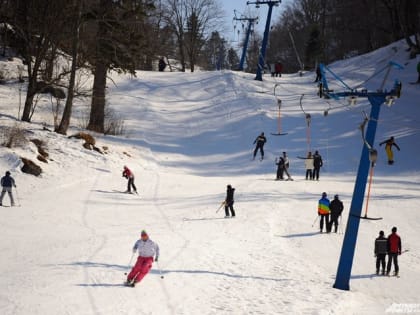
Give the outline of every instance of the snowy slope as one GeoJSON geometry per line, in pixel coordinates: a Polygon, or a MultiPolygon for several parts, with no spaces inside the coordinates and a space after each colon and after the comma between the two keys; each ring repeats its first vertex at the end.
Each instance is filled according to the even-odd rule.
{"type": "MultiPolygon", "coordinates": [[[[5,314],[384,314],[393,303],[419,303],[420,263],[418,232],[420,224],[419,201],[419,86],[407,84],[416,79],[415,62],[406,59],[404,43],[400,42],[367,55],[335,63],[329,66],[352,85],[358,85],[392,59],[406,66],[404,71],[391,71],[389,85],[396,76],[403,81],[403,94],[393,107],[383,106],[377,132],[377,142],[394,135],[402,150],[395,153],[396,164],[388,167],[383,147],[379,148],[380,155],[372,188],[369,215],[384,217],[381,221],[362,221],[360,228],[349,292],[332,289],[343,238],[342,234],[319,234],[315,224],[317,201],[324,190],[331,196],[338,193],[345,204],[344,225],[346,221],[362,145],[359,126],[363,119],[362,110],[370,111],[366,102],[350,108],[346,102],[325,101],[318,98],[313,74],[287,75],[277,79],[266,77],[264,82],[253,81],[254,75],[231,72],[170,73],[140,72],[137,78],[114,76],[115,85],[109,85],[108,98],[110,106],[126,119],[127,136],[117,137],[97,135],[98,146],[109,146],[109,154],[103,155],[82,149],[80,141],[42,130],[42,123],[52,124],[47,100],[41,100],[32,124],[18,123],[30,130],[29,138],[43,139],[52,160],[43,166],[43,177],[37,178],[20,173],[19,155],[35,159],[35,146],[13,149],[0,148],[0,170],[10,170],[17,181],[21,207],[1,207],[0,313],[5,314]],[[149,275],[134,289],[122,286],[132,246],[144,227],[161,248],[160,268],[165,278],[161,279],[156,263],[149,275]],[[373,241],[381,228],[388,234],[393,225],[398,227],[406,252],[400,258],[401,278],[374,277],[373,241]],[[298,100],[303,93],[303,110],[311,115],[310,148],[320,150],[325,162],[319,182],[305,182],[303,161],[296,157],[305,155],[308,145],[306,122],[298,100]],[[288,151],[294,182],[276,182],[274,159],[283,151],[288,151]],[[215,212],[225,195],[226,184],[236,187],[236,219],[223,219],[223,211],[215,212]],[[265,161],[250,161],[255,137],[263,130],[268,136],[265,161]],[[126,183],[121,174],[123,164],[132,167],[141,196],[122,194],[126,183]],[[269,134],[277,131],[277,97],[283,101],[281,127],[289,135],[276,137],[269,134]]],[[[0,86],[0,125],[14,125],[19,102],[18,85],[0,86]]],[[[82,116],[89,101],[81,100],[75,108],[76,115],[82,116]]],[[[381,84],[382,76],[368,82],[367,88],[375,88],[381,84]]]]}

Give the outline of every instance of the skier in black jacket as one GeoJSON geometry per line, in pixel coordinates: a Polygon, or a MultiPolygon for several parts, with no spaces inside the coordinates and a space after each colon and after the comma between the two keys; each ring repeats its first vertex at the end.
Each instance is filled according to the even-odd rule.
{"type": "Polygon", "coordinates": [[[339,224],[338,222],[338,218],[340,217],[342,212],[344,208],[342,201],[340,200],[338,195],[335,195],[333,200],[330,202],[330,223],[329,221],[330,226],[329,230],[331,231],[333,223],[334,225],[334,232],[337,233],[337,229],[339,224]]]}
{"type": "Polygon", "coordinates": [[[264,151],[263,149],[264,145],[267,141],[263,131],[255,140],[253,143],[257,145],[256,146],[253,155],[253,159],[255,159],[256,155],[258,150],[260,150],[261,156],[261,160],[263,160],[264,156],[264,151]]]}
{"type": "Polygon", "coordinates": [[[0,206],[2,206],[2,204],[3,198],[6,193],[6,191],[9,195],[11,202],[11,206],[13,206],[15,205],[13,196],[12,191],[12,187],[16,187],[16,185],[14,179],[9,175],[12,174],[8,171],[6,171],[5,176],[1,178],[0,185],[1,183],[2,189],[0,196],[0,206]]]}
{"type": "Polygon", "coordinates": [[[234,200],[234,194],[235,188],[231,188],[233,187],[231,185],[227,185],[227,193],[225,201],[225,218],[229,218],[229,208],[231,213],[232,218],[235,217],[235,212],[233,208],[234,200]]]}
{"type": "Polygon", "coordinates": [[[314,165],[313,174],[313,180],[319,180],[319,175],[320,169],[323,165],[322,157],[321,156],[318,151],[315,151],[315,153],[313,156],[313,167],[314,165]]]}
{"type": "Polygon", "coordinates": [[[379,275],[380,266],[381,268],[382,275],[385,275],[385,259],[388,252],[388,241],[386,237],[384,237],[384,231],[380,231],[379,233],[379,237],[375,240],[374,252],[376,259],[376,274],[379,275]]]}

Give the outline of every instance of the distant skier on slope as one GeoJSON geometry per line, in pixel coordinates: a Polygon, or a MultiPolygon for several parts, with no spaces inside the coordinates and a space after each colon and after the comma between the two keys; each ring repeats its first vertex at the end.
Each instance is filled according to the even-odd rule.
{"type": "Polygon", "coordinates": [[[398,276],[399,273],[398,256],[401,255],[402,249],[401,240],[400,236],[396,233],[398,228],[394,227],[392,228],[392,232],[393,233],[388,236],[388,259],[386,275],[389,276],[389,275],[391,268],[392,262],[394,262],[394,276],[398,276]]]}
{"type": "Polygon", "coordinates": [[[376,258],[376,274],[379,275],[380,269],[380,267],[382,267],[381,272],[382,275],[385,275],[385,259],[388,251],[387,246],[387,238],[384,237],[384,231],[380,231],[379,233],[379,237],[375,239],[374,249],[374,253],[376,258]]]}
{"type": "Polygon", "coordinates": [[[333,223],[334,225],[334,232],[337,233],[338,226],[338,224],[339,226],[338,219],[341,215],[344,208],[343,204],[341,200],[339,200],[339,196],[336,194],[333,199],[330,203],[330,216],[329,229],[326,229],[331,231],[333,223]]]}
{"type": "Polygon", "coordinates": [[[325,191],[322,194],[322,198],[319,200],[318,205],[318,214],[320,218],[320,233],[324,232],[323,231],[324,222],[325,220],[326,231],[328,232],[330,208],[330,202],[325,191]]]}
{"type": "Polygon", "coordinates": [[[5,194],[8,193],[11,202],[11,206],[15,205],[13,196],[12,191],[12,187],[16,187],[16,185],[14,180],[10,175],[12,174],[8,171],[6,171],[5,176],[1,178],[1,180],[0,182],[2,187],[2,191],[0,197],[0,206],[2,206],[2,202],[5,194]]]}
{"type": "Polygon", "coordinates": [[[234,196],[235,188],[231,188],[233,187],[231,185],[227,185],[227,191],[225,201],[225,218],[229,218],[229,209],[232,217],[233,219],[235,216],[235,212],[233,207],[234,201],[234,196]]]}
{"type": "Polygon", "coordinates": [[[128,181],[126,193],[131,193],[131,188],[133,188],[134,192],[137,193],[137,191],[136,187],[134,183],[134,175],[132,171],[126,166],[124,166],[122,176],[129,180],[128,181]]]}
{"type": "Polygon", "coordinates": [[[260,150],[261,156],[261,160],[263,160],[264,156],[264,148],[263,150],[264,145],[267,141],[266,137],[264,136],[264,132],[262,132],[254,141],[253,143],[256,144],[253,155],[253,158],[254,160],[258,151],[259,150],[260,150]]]}
{"type": "Polygon", "coordinates": [[[138,257],[136,263],[129,274],[127,278],[126,284],[134,287],[136,283],[140,282],[148,273],[152,267],[153,261],[157,262],[160,254],[158,244],[152,241],[149,237],[147,232],[144,229],[141,233],[141,237],[134,245],[133,250],[133,254],[138,252],[138,257]]]}
{"type": "Polygon", "coordinates": [[[388,164],[391,165],[394,163],[393,156],[392,146],[395,146],[400,152],[400,147],[396,144],[393,136],[390,137],[390,138],[384,141],[379,144],[381,147],[383,144],[387,144],[385,145],[385,149],[388,159],[388,164]]]}
{"type": "Polygon", "coordinates": [[[313,167],[314,165],[313,174],[313,180],[315,180],[315,178],[318,182],[319,178],[320,169],[323,165],[323,161],[321,156],[318,151],[315,151],[315,153],[313,156],[313,167]]]}

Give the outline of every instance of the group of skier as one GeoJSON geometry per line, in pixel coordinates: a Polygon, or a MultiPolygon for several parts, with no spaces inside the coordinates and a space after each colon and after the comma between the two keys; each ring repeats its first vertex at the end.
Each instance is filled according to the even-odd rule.
{"type": "Polygon", "coordinates": [[[306,158],[305,159],[305,163],[304,161],[306,171],[305,175],[305,179],[308,180],[319,180],[320,170],[323,165],[323,161],[321,156],[317,150],[313,155],[310,151],[309,151],[306,158]]]}
{"type": "Polygon", "coordinates": [[[398,277],[399,273],[398,257],[402,252],[401,238],[397,233],[397,228],[393,227],[390,235],[386,238],[384,235],[384,231],[379,231],[379,236],[375,239],[374,248],[374,254],[376,258],[376,274],[379,275],[380,274],[389,276],[391,271],[392,261],[394,264],[394,275],[398,277]],[[385,259],[388,254],[388,260],[387,265],[385,259]]]}
{"type": "Polygon", "coordinates": [[[323,191],[321,199],[318,202],[318,216],[320,223],[320,233],[323,233],[323,229],[325,224],[325,232],[330,233],[332,229],[332,225],[334,225],[334,231],[336,234],[338,229],[339,223],[339,218],[343,211],[344,207],[342,202],[339,198],[339,194],[336,194],[331,202],[327,197],[327,193],[323,191]]]}

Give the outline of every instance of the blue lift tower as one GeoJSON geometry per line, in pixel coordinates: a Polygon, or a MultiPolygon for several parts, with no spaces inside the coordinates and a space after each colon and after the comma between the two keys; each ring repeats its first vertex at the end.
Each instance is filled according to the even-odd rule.
{"type": "Polygon", "coordinates": [[[266,46],[267,48],[270,26],[273,6],[278,6],[281,2],[281,0],[273,1],[260,1],[256,0],[258,1],[249,1],[248,0],[247,5],[251,4],[255,4],[257,8],[259,8],[261,4],[267,4],[269,7],[266,24],[265,26],[264,35],[260,52],[258,62],[257,71],[256,75],[255,80],[262,81],[262,76],[264,68],[265,62],[266,46]]]}
{"type": "MultiPolygon", "coordinates": [[[[394,103],[395,99],[400,97],[401,89],[401,82],[396,80],[391,90],[383,90],[391,68],[403,69],[401,65],[391,61],[383,68],[374,75],[375,76],[386,70],[385,77],[380,88],[374,91],[369,91],[366,89],[358,90],[350,87],[325,65],[320,64],[321,75],[322,79],[319,85],[319,96],[333,99],[348,98],[350,105],[355,105],[357,98],[367,98],[371,105],[371,110],[369,118],[366,118],[367,126],[366,135],[363,134],[364,143],[355,184],[347,223],[339,262],[335,282],[333,287],[337,289],[346,290],[350,289],[349,283],[350,279],[359,226],[361,219],[370,219],[366,216],[361,216],[369,169],[372,163],[376,163],[376,152],[373,148],[375,137],[381,107],[384,103],[390,106],[394,103]],[[326,77],[327,72],[344,86],[345,91],[341,92],[335,92],[329,89],[328,83],[326,77]]],[[[364,123],[362,130],[364,133],[364,123]]]]}

